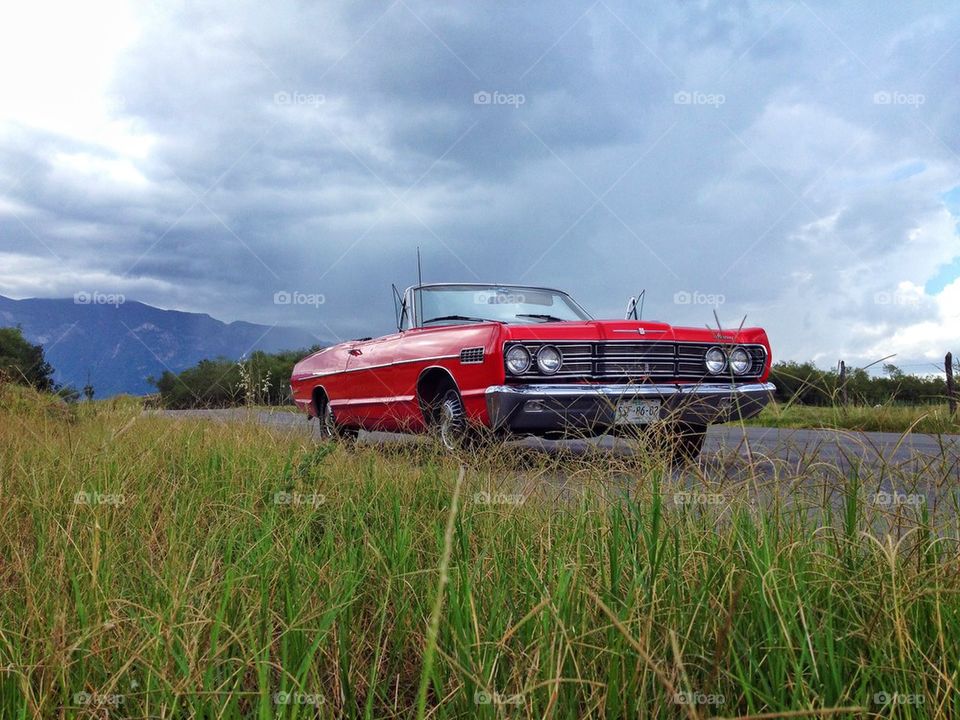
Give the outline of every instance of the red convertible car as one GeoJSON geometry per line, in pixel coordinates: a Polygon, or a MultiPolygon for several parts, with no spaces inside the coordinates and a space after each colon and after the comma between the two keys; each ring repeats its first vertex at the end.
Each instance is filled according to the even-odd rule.
{"type": "Polygon", "coordinates": [[[676,439],[671,452],[689,458],[699,454],[708,424],[755,416],[770,399],[775,388],[767,381],[772,359],[766,333],[760,328],[721,330],[673,327],[665,323],[636,320],[595,320],[563,291],[537,287],[470,284],[421,284],[407,289],[398,305],[398,332],[383,337],[339,343],[306,357],[295,365],[290,382],[296,404],[311,417],[319,417],[323,434],[332,438],[355,435],[359,429],[401,432],[434,432],[447,448],[455,449],[479,435],[529,434],[552,437],[648,432],[655,428],[661,436],[676,439]]]}

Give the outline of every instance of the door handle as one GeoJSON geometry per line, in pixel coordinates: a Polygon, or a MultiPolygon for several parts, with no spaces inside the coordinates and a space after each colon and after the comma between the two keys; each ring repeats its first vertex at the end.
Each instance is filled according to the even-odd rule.
{"type": "Polygon", "coordinates": [[[349,349],[348,353],[353,356],[358,356],[362,355],[362,350],[358,348],[353,348],[349,349]]]}

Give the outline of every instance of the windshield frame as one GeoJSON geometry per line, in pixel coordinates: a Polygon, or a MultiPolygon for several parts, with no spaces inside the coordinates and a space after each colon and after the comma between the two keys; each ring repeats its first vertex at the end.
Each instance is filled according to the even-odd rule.
{"type": "MultiPolygon", "coordinates": [[[[462,289],[474,292],[481,289],[485,289],[494,291],[498,290],[548,292],[562,297],[570,306],[574,313],[583,316],[578,319],[563,320],[563,322],[589,321],[595,319],[567,293],[561,290],[546,287],[506,284],[478,283],[427,283],[422,285],[410,286],[404,292],[404,298],[403,305],[411,322],[404,330],[415,328],[447,327],[442,323],[424,325],[423,321],[421,296],[423,291],[446,289],[462,289]]],[[[486,322],[508,323],[507,321],[487,318],[486,322]]],[[[450,321],[449,325],[459,325],[460,321],[450,321]]],[[[516,324],[525,324],[518,319],[516,324]]]]}

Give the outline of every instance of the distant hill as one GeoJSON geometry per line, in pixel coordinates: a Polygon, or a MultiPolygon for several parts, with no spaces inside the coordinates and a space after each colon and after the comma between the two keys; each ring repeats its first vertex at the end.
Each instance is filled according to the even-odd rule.
{"type": "Polygon", "coordinates": [[[162,309],[130,300],[118,305],[75,303],[74,299],[33,299],[15,300],[0,296],[0,326],[21,326],[28,341],[43,345],[47,360],[56,369],[55,381],[81,389],[86,384],[88,375],[98,398],[120,393],[147,394],[157,390],[146,381],[151,376],[158,378],[164,370],[180,372],[203,359],[221,357],[237,359],[255,350],[273,352],[329,344],[302,330],[279,326],[273,327],[238,321],[226,324],[205,314],[162,309]]]}

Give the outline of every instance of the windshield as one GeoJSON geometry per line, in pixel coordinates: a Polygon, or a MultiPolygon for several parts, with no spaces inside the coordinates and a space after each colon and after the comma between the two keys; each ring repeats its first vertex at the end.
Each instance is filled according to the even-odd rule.
{"type": "Polygon", "coordinates": [[[500,322],[526,324],[540,322],[589,320],[589,316],[576,305],[566,294],[552,290],[535,288],[485,286],[450,286],[425,287],[418,290],[418,318],[421,325],[460,324],[492,320],[500,322]]]}

